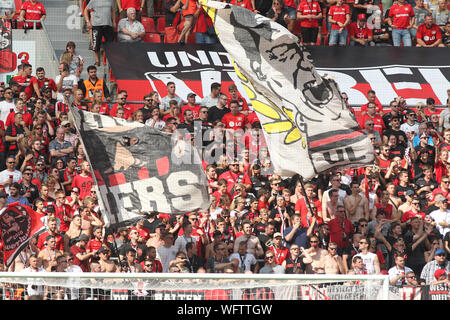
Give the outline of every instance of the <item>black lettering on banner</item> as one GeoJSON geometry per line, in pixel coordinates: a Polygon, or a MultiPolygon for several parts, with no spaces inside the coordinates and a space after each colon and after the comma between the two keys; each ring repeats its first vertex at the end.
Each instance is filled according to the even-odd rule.
{"type": "Polygon", "coordinates": [[[338,149],[334,150],[336,154],[337,158],[336,160],[333,160],[330,152],[324,152],[323,154],[324,158],[328,163],[332,164],[344,161],[345,157],[346,158],[350,161],[360,161],[364,159],[365,157],[364,155],[359,157],[356,157],[355,155],[352,147],[347,147],[349,148],[342,149],[338,149]]]}

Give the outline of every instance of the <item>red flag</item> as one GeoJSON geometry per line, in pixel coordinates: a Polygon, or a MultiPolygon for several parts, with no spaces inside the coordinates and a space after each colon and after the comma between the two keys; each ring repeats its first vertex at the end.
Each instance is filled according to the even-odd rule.
{"type": "Polygon", "coordinates": [[[40,218],[37,212],[36,212],[28,206],[24,205],[17,205],[17,203],[13,203],[4,208],[0,213],[0,235],[3,246],[4,261],[7,267],[13,262],[16,257],[28,244],[33,237],[38,235],[46,229],[40,218]]]}

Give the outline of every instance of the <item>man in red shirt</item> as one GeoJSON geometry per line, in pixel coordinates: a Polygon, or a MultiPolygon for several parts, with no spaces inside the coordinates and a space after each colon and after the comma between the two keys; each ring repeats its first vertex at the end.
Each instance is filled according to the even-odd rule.
{"type": "Polygon", "coordinates": [[[34,92],[40,99],[41,95],[37,79],[33,76],[31,76],[32,72],[32,68],[31,64],[23,64],[23,70],[21,76],[20,74],[14,77],[13,77],[11,81],[18,83],[19,87],[19,93],[21,92],[25,92],[27,96],[27,100],[31,98],[34,92]]]}
{"type": "Polygon", "coordinates": [[[32,115],[24,110],[25,104],[23,100],[19,98],[17,98],[14,103],[15,103],[15,111],[11,112],[10,113],[7,118],[6,123],[6,127],[11,126],[14,122],[14,118],[16,113],[20,113],[23,115],[23,119],[24,123],[27,128],[31,128],[31,126],[33,123],[32,115]]]}
{"type": "Polygon", "coordinates": [[[90,259],[97,253],[92,252],[88,253],[86,251],[86,245],[89,240],[89,238],[86,234],[82,233],[76,240],[76,244],[71,247],[70,246],[70,251],[73,255],[73,264],[76,265],[80,266],[84,273],[85,272],[89,272],[89,263],[90,259]]]}
{"type": "Polygon", "coordinates": [[[348,5],[343,4],[343,0],[337,0],[335,5],[331,6],[328,13],[328,22],[331,23],[331,29],[329,39],[329,46],[334,46],[338,44],[341,46],[346,46],[347,42],[348,31],[346,27],[350,22],[350,10],[348,5]]]}
{"type": "Polygon", "coordinates": [[[238,92],[236,84],[232,84],[228,87],[228,91],[230,95],[228,97],[228,108],[231,101],[235,100],[238,101],[239,107],[239,112],[240,112],[247,116],[249,115],[249,110],[247,102],[238,92]]]}
{"type": "Polygon", "coordinates": [[[79,199],[82,200],[87,196],[89,196],[93,185],[93,179],[91,175],[91,171],[90,167],[89,162],[85,160],[81,164],[81,170],[82,170],[81,174],[77,175],[73,178],[72,187],[72,189],[76,187],[80,190],[79,199]]]}
{"type": "MultiPolygon", "coordinates": [[[[39,20],[44,21],[46,17],[46,12],[45,8],[43,4],[34,0],[24,1],[20,10],[20,14],[17,20],[18,22],[22,22],[32,20],[39,20]]],[[[25,28],[33,28],[33,23],[25,23],[25,28]]],[[[38,29],[42,28],[41,23],[36,23],[36,28],[38,29]]]]}
{"type": "Polygon", "coordinates": [[[394,46],[401,46],[403,41],[403,46],[407,47],[412,45],[411,35],[409,30],[414,26],[415,18],[415,14],[413,9],[411,5],[405,2],[407,0],[397,0],[397,3],[391,6],[389,10],[388,24],[392,29],[392,38],[394,46]]]}
{"type": "Polygon", "coordinates": [[[418,26],[416,36],[417,42],[416,47],[446,47],[442,42],[442,34],[440,30],[439,26],[433,23],[433,18],[431,13],[427,13],[425,17],[424,23],[423,23],[418,26]]]}
{"type": "Polygon", "coordinates": [[[301,31],[303,43],[305,45],[315,45],[317,41],[317,38],[319,30],[319,20],[322,19],[322,11],[319,3],[313,0],[305,0],[300,3],[297,10],[297,19],[301,20],[301,31]]]}
{"type": "Polygon", "coordinates": [[[282,233],[278,232],[274,234],[273,239],[273,246],[268,247],[267,251],[271,251],[274,253],[275,263],[279,265],[283,265],[282,264],[289,256],[290,258],[290,253],[289,249],[282,244],[282,233]]]}
{"type": "Polygon", "coordinates": [[[227,129],[231,129],[235,130],[244,129],[246,122],[246,116],[242,113],[239,112],[239,105],[238,101],[234,100],[230,102],[230,113],[225,114],[222,119],[222,123],[224,123],[227,129]]]}
{"type": "Polygon", "coordinates": [[[199,111],[201,106],[198,104],[196,104],[196,94],[194,93],[189,93],[187,97],[187,101],[188,103],[181,108],[180,118],[181,122],[184,122],[184,111],[186,110],[190,110],[193,112],[194,118],[194,119],[198,119],[199,115],[199,111]]]}
{"type": "MultiPolygon", "coordinates": [[[[354,232],[354,228],[351,221],[344,216],[346,216],[345,209],[343,205],[339,205],[336,207],[335,218],[328,222],[329,232],[329,242],[335,242],[337,245],[339,251],[349,247],[350,245],[350,241],[351,237],[354,232]]],[[[343,252],[338,252],[340,254],[343,252]]]]}
{"type": "Polygon", "coordinates": [[[367,95],[368,103],[361,106],[361,110],[360,115],[363,115],[367,113],[367,107],[370,102],[374,103],[376,107],[376,111],[381,117],[384,115],[383,110],[383,105],[382,107],[381,103],[377,102],[376,92],[373,90],[369,90],[367,93],[367,95]]]}
{"type": "Polygon", "coordinates": [[[50,88],[53,92],[57,92],[57,89],[56,84],[54,80],[50,78],[46,78],[45,75],[45,71],[43,67],[38,67],[36,70],[37,81],[39,90],[42,91],[44,87],[45,88],[50,88]]]}
{"type": "MultiPolygon", "coordinates": [[[[401,224],[406,223],[412,218],[417,216],[424,220],[425,216],[425,212],[420,211],[420,201],[418,197],[414,197],[411,203],[411,210],[404,212],[401,218],[401,224]]],[[[439,196],[439,197],[436,201],[436,202],[441,201],[446,198],[442,197],[444,196],[439,196]]]]}
{"type": "Polygon", "coordinates": [[[113,106],[110,111],[110,116],[115,117],[117,116],[117,109],[120,107],[124,108],[125,112],[125,119],[130,119],[132,116],[132,111],[130,106],[126,104],[128,95],[126,90],[120,90],[117,96],[117,103],[113,105],[113,106]]]}
{"type": "Polygon", "coordinates": [[[363,47],[367,46],[372,45],[373,33],[372,29],[369,29],[366,22],[366,18],[365,14],[358,14],[357,21],[352,23],[349,28],[350,38],[350,45],[353,46],[363,46],[363,47]]]}
{"type": "Polygon", "coordinates": [[[228,194],[234,194],[233,190],[235,185],[238,183],[243,183],[248,191],[250,189],[252,184],[248,174],[245,174],[239,170],[239,161],[238,159],[234,159],[230,164],[229,166],[229,170],[224,172],[219,176],[219,180],[224,178],[227,182],[227,190],[228,194]]]}
{"type": "Polygon", "coordinates": [[[367,108],[367,113],[363,115],[359,118],[359,123],[362,129],[364,130],[365,128],[365,124],[367,119],[369,119],[373,120],[374,124],[373,130],[375,130],[379,132],[381,138],[383,134],[383,130],[385,129],[385,124],[382,118],[379,114],[376,113],[376,107],[375,103],[371,102],[369,102],[367,108]]]}
{"type": "Polygon", "coordinates": [[[60,220],[59,232],[63,233],[67,232],[69,229],[70,224],[71,220],[71,210],[70,206],[66,205],[65,202],[66,198],[65,193],[65,191],[61,190],[59,190],[55,192],[55,205],[54,203],[55,211],[55,217],[60,220]]]}
{"type": "Polygon", "coordinates": [[[44,248],[47,236],[51,235],[55,237],[56,239],[56,249],[59,250],[64,250],[64,241],[62,236],[58,232],[57,218],[53,217],[49,217],[47,223],[48,231],[45,232],[39,235],[38,240],[37,247],[41,250],[44,248]]]}

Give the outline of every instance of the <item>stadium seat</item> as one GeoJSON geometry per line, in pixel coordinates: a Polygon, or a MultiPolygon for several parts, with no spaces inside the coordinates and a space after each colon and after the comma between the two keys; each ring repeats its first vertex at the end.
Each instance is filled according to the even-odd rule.
{"type": "Polygon", "coordinates": [[[143,17],[141,18],[141,22],[143,25],[146,33],[152,33],[156,32],[154,19],[153,18],[143,17]]]}
{"type": "Polygon", "coordinates": [[[161,35],[157,33],[148,33],[143,37],[143,41],[149,43],[161,43],[161,35]]]}
{"type": "Polygon", "coordinates": [[[165,17],[159,17],[157,20],[157,28],[156,32],[159,33],[165,33],[165,21],[166,23],[165,17]]]}

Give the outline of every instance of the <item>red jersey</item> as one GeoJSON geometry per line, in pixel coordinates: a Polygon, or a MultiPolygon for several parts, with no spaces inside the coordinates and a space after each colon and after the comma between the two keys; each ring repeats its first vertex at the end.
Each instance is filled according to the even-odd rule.
{"type": "MultiPolygon", "coordinates": [[[[302,1],[299,5],[297,11],[301,13],[303,15],[313,15],[318,16],[321,12],[321,8],[318,2],[314,1],[302,1]]],[[[317,19],[301,19],[301,27],[312,28],[318,28],[319,26],[319,20],[317,19]]]]}
{"type": "Polygon", "coordinates": [[[369,29],[366,22],[361,28],[358,22],[354,22],[350,24],[349,31],[350,36],[352,36],[358,39],[366,39],[366,40],[370,37],[372,37],[373,33],[372,29],[369,29]]]}
{"type": "MultiPolygon", "coordinates": [[[[0,152],[4,152],[5,150],[5,146],[3,140],[4,139],[0,139],[0,152]]],[[[6,131],[5,130],[5,125],[3,121],[1,119],[0,122],[0,130],[6,131]]]]}
{"type": "MultiPolygon", "coordinates": [[[[61,175],[61,183],[69,181],[73,179],[77,173],[76,170],[73,170],[71,173],[68,168],[65,168],[61,175]]],[[[65,190],[66,192],[70,192],[71,188],[71,186],[72,185],[69,184],[65,185],[65,190]]]]}
{"type": "Polygon", "coordinates": [[[232,5],[233,5],[245,8],[251,11],[253,11],[253,8],[250,0],[233,0],[229,3],[232,5]]]}
{"type": "Polygon", "coordinates": [[[99,250],[102,246],[102,242],[94,238],[94,239],[89,240],[86,246],[86,250],[89,250],[89,252],[95,252],[99,250]]]}
{"type": "Polygon", "coordinates": [[[380,203],[376,203],[375,206],[377,209],[381,209],[385,211],[387,213],[386,218],[386,219],[390,220],[392,216],[393,205],[392,207],[392,205],[388,203],[386,206],[387,207],[382,207],[382,205],[380,203]]]}
{"type": "MultiPolygon", "coordinates": [[[[344,24],[347,18],[347,15],[350,15],[350,10],[348,6],[349,5],[344,4],[340,6],[335,5],[330,7],[329,11],[328,13],[332,20],[334,20],[343,24],[344,24]]],[[[333,23],[331,29],[334,30],[338,30],[341,28],[337,23],[333,23]]]]}
{"type": "Polygon", "coordinates": [[[184,114],[185,110],[191,110],[193,113],[194,119],[198,119],[199,117],[199,111],[201,106],[199,105],[194,105],[193,107],[187,104],[183,106],[179,115],[181,123],[182,122],[184,122],[184,114]]]}
{"type": "Polygon", "coordinates": [[[62,206],[58,207],[55,202],[54,206],[55,210],[55,217],[60,220],[60,224],[59,229],[60,232],[65,232],[69,231],[70,221],[64,221],[64,216],[71,218],[71,209],[68,205],[64,204],[62,206]]]}
{"type": "Polygon", "coordinates": [[[84,273],[85,272],[89,272],[89,260],[91,259],[87,259],[83,261],[81,261],[77,258],[77,254],[82,254],[82,255],[86,254],[86,249],[76,246],[78,245],[73,245],[70,249],[70,253],[72,253],[73,257],[73,264],[76,265],[80,266],[84,273]]]}
{"type": "Polygon", "coordinates": [[[46,15],[46,11],[44,5],[37,1],[33,4],[31,1],[27,1],[22,4],[21,10],[25,10],[25,20],[40,20],[44,14],[45,15],[46,15]]]}
{"type": "Polygon", "coordinates": [[[387,171],[389,168],[392,161],[391,159],[385,160],[384,160],[380,157],[377,158],[379,162],[379,167],[381,171],[387,171]]]}
{"type": "Polygon", "coordinates": [[[401,221],[402,223],[406,222],[412,218],[417,216],[424,220],[425,216],[425,213],[421,212],[413,213],[411,209],[410,211],[405,212],[402,216],[401,221]]]}
{"type": "Polygon", "coordinates": [[[100,107],[99,112],[99,114],[104,115],[109,115],[109,105],[107,103],[103,103],[100,107]]]}
{"type": "MultiPolygon", "coordinates": [[[[51,234],[47,231],[39,235],[38,240],[37,247],[41,250],[45,247],[46,243],[46,238],[51,234]]],[[[63,251],[64,249],[64,243],[63,238],[60,234],[56,234],[58,235],[55,235],[56,243],[56,249],[59,250],[63,251]]]]}
{"type": "Polygon", "coordinates": [[[60,101],[58,101],[55,106],[55,111],[63,112],[68,113],[69,113],[69,106],[66,104],[60,101]]]}
{"type": "MultiPolygon", "coordinates": [[[[33,123],[32,115],[31,114],[27,112],[24,112],[22,113],[23,117],[23,121],[25,122],[25,126],[29,128],[30,128],[33,123]]],[[[15,111],[10,113],[9,113],[6,120],[6,126],[11,126],[14,122],[14,118],[16,113],[15,111]]]]}
{"type": "Polygon", "coordinates": [[[219,176],[219,179],[225,179],[227,182],[227,192],[230,194],[234,186],[238,183],[250,184],[251,186],[251,181],[248,175],[241,172],[235,173],[230,172],[232,171],[226,171],[219,176]]]}
{"type": "Polygon", "coordinates": [[[74,101],[72,104],[72,107],[78,108],[80,110],[88,111],[89,109],[89,107],[85,104],[76,104],[74,101]]]}
{"type": "MultiPolygon", "coordinates": [[[[377,114],[378,113],[383,111],[383,107],[379,102],[375,102],[376,110],[377,114]]],[[[367,112],[367,108],[368,104],[369,103],[362,105],[360,111],[363,112],[363,111],[367,112]]]]}
{"type": "Polygon", "coordinates": [[[126,11],[127,9],[131,7],[136,9],[136,11],[142,10],[141,9],[141,5],[140,7],[141,1],[142,0],[121,0],[121,3],[122,9],[126,11]]]}
{"type": "Polygon", "coordinates": [[[273,246],[267,248],[268,251],[272,251],[274,254],[275,263],[279,265],[282,265],[283,261],[285,261],[290,255],[289,249],[286,247],[282,246],[282,248],[278,249],[273,246]]]}
{"type": "Polygon", "coordinates": [[[346,219],[340,221],[336,218],[331,220],[328,224],[329,228],[329,242],[335,242],[338,248],[346,248],[350,246],[350,242],[349,240],[354,231],[354,227],[350,220],[346,219]],[[344,230],[346,235],[345,240],[344,239],[344,230]]]}
{"type": "Polygon", "coordinates": [[[385,128],[385,125],[383,120],[381,116],[377,115],[376,115],[372,117],[368,114],[364,114],[364,115],[360,117],[359,122],[362,129],[365,129],[365,123],[367,119],[372,119],[374,122],[374,127],[373,129],[379,132],[380,136],[381,137],[382,137],[382,133],[385,128]]]}
{"type": "MultiPolygon", "coordinates": [[[[425,115],[429,117],[431,117],[431,115],[435,114],[440,115],[440,114],[442,110],[434,109],[436,110],[432,111],[427,108],[425,108],[424,111],[425,115]]],[[[439,32],[439,27],[436,26],[438,30],[439,34],[438,40],[439,39],[442,37],[440,31],[439,32]]],[[[433,42],[430,43],[432,43],[436,41],[435,39],[433,42]]]]}
{"type": "MultiPolygon", "coordinates": [[[[27,100],[31,98],[34,92],[34,86],[33,88],[34,83],[37,83],[37,79],[33,76],[23,77],[25,76],[16,76],[11,80],[17,82],[19,85],[19,93],[21,92],[25,92],[27,96],[27,100]]],[[[32,20],[34,19],[30,19],[28,20],[32,20]]]]}
{"type": "MultiPolygon", "coordinates": [[[[442,34],[438,25],[434,24],[430,27],[432,28],[427,28],[426,24],[422,22],[422,24],[418,26],[416,35],[417,39],[420,39],[425,42],[426,45],[430,45],[436,42],[437,40],[442,39],[442,34]]],[[[425,110],[425,114],[427,114],[427,107],[425,110]]],[[[436,112],[439,113],[440,111],[436,112]]]]}
{"type": "Polygon", "coordinates": [[[56,84],[54,80],[49,78],[45,78],[41,80],[37,79],[36,78],[38,85],[39,89],[41,89],[44,87],[48,87],[52,89],[52,91],[56,92],[57,90],[56,84]]]}
{"type": "Polygon", "coordinates": [[[236,115],[231,114],[233,113],[228,113],[223,116],[222,121],[227,129],[232,129],[234,130],[243,129],[246,123],[246,117],[243,113],[239,113],[236,115]]]}
{"type": "Polygon", "coordinates": [[[413,9],[411,5],[407,3],[403,4],[405,5],[396,4],[391,6],[389,10],[389,17],[391,17],[393,24],[396,28],[397,29],[407,29],[407,28],[410,24],[410,18],[415,16],[414,10],[413,9]]]}
{"type": "Polygon", "coordinates": [[[93,180],[92,176],[89,176],[85,177],[80,175],[76,175],[73,180],[71,188],[77,187],[80,191],[79,197],[82,201],[85,197],[90,195],[90,192],[93,185],[93,180]]]}
{"type": "MultiPolygon", "coordinates": [[[[132,115],[131,107],[127,105],[124,106],[123,106],[125,113],[125,119],[129,119],[133,116],[132,115]]],[[[115,117],[116,117],[117,110],[119,106],[117,105],[119,104],[114,104],[110,111],[110,116],[115,117]]]]}
{"type": "Polygon", "coordinates": [[[234,100],[238,101],[239,107],[239,112],[245,111],[249,110],[247,102],[243,97],[238,95],[236,100],[232,98],[234,97],[228,96],[228,101],[227,105],[228,109],[230,107],[229,105],[232,100],[234,100]]]}

